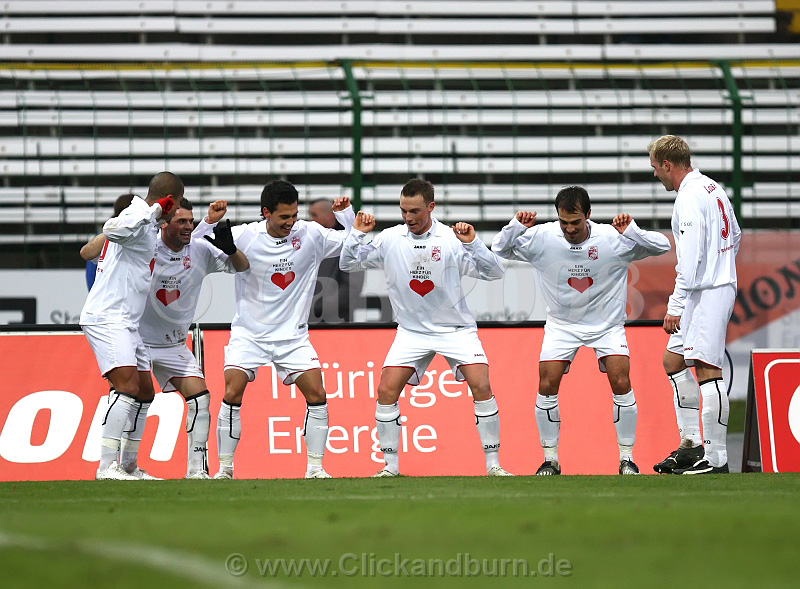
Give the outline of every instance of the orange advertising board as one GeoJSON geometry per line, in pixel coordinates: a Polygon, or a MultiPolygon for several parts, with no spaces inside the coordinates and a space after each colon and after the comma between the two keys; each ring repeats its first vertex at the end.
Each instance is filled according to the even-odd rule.
{"type": "MultiPolygon", "coordinates": [[[[84,336],[78,333],[51,334],[0,334],[0,352],[6,377],[0,395],[0,480],[93,479],[99,456],[99,438],[107,388],[84,336]]],[[[311,339],[323,364],[331,426],[325,461],[326,470],[335,477],[371,476],[382,463],[376,440],[374,414],[381,364],[395,334],[393,329],[320,329],[311,331],[311,339]]],[[[407,387],[399,403],[404,418],[400,457],[401,472],[408,475],[486,475],[468,387],[455,381],[445,361],[437,356],[418,388],[407,387]]],[[[538,356],[544,329],[536,327],[479,328],[491,368],[490,375],[501,416],[501,464],[515,474],[532,474],[543,460],[534,415],[534,403],[538,382],[538,356]]],[[[242,411],[242,437],[235,457],[236,478],[290,478],[304,476],[305,452],[301,435],[306,404],[298,390],[280,383],[271,367],[263,367],[245,394],[242,411]]],[[[617,474],[618,460],[610,387],[591,350],[582,349],[562,383],[560,398],[562,420],[560,454],[564,474],[617,474]]],[[[644,474],[678,444],[671,390],[660,363],[667,336],[659,327],[629,327],[627,331],[632,358],[631,376],[640,412],[634,457],[644,474]]],[[[185,405],[179,395],[159,393],[152,405],[140,451],[140,465],[156,476],[178,478],[185,475],[186,437],[184,430],[185,405]]],[[[205,330],[203,344],[206,375],[212,397],[209,461],[213,473],[217,467],[215,425],[223,390],[223,351],[229,336],[228,330],[205,330]]]]}

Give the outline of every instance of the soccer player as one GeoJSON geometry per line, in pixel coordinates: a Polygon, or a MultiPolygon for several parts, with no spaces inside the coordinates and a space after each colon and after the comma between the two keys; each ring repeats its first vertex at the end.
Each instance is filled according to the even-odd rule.
{"type": "Polygon", "coordinates": [[[729,404],[721,369],[724,357],[727,325],[731,315],[737,291],[736,257],[740,243],[741,232],[731,203],[720,185],[691,166],[691,155],[687,143],[680,137],[665,135],[647,146],[654,175],[668,191],[677,191],[672,218],[672,228],[676,246],[677,258],[675,288],[669,299],[663,327],[671,335],[662,361],[674,391],[674,405],[681,439],[680,447],[653,468],[658,473],[695,474],[728,473],[726,440],[729,404]],[[702,400],[703,439],[700,436],[700,396],[702,400]],[[693,376],[689,365],[694,365],[697,380],[693,376]]]}
{"type": "Polygon", "coordinates": [[[446,358],[457,380],[466,380],[472,392],[478,432],[485,454],[488,476],[512,476],[499,465],[499,424],[498,407],[490,386],[488,362],[478,336],[475,320],[466,304],[461,279],[464,275],[487,280],[500,279],[504,274],[502,263],[476,236],[474,228],[466,223],[457,223],[452,229],[437,221],[432,214],[435,207],[433,185],[427,181],[412,178],[401,190],[400,209],[404,223],[385,230],[367,244],[365,236],[375,228],[375,218],[360,211],[340,256],[340,267],[348,272],[383,267],[391,303],[398,321],[397,334],[384,362],[379,386],[376,413],[377,430],[386,465],[374,477],[393,477],[399,474],[400,413],[398,399],[406,384],[417,385],[437,352],[446,358]]]}
{"type": "Polygon", "coordinates": [[[103,421],[100,464],[96,475],[96,479],[139,480],[137,476],[122,469],[118,462],[121,435],[126,424],[142,403],[152,401],[154,396],[149,356],[138,332],[139,322],[143,312],[151,280],[159,224],[169,221],[177,203],[183,195],[184,187],[180,178],[170,172],[161,172],[151,180],[146,199],[134,197],[130,205],[118,216],[110,219],[104,224],[103,232],[107,239],[98,261],[97,277],[81,312],[80,323],[97,359],[101,373],[111,384],[109,408],[103,421]]]}
{"type": "MultiPolygon", "coordinates": [[[[183,197],[170,222],[163,224],[160,238],[157,243],[154,272],[149,296],[140,323],[139,332],[151,358],[152,372],[163,392],[178,391],[187,401],[186,429],[188,436],[188,458],[186,479],[209,479],[207,461],[207,442],[210,422],[209,407],[209,392],[202,372],[196,360],[185,345],[189,328],[194,316],[204,277],[210,273],[243,271],[250,267],[244,254],[236,249],[229,224],[217,225],[227,210],[227,201],[221,200],[210,204],[207,217],[195,229],[191,202],[183,197]],[[208,235],[213,229],[214,237],[208,235]]],[[[151,477],[137,466],[138,447],[143,434],[150,403],[142,403],[135,415],[132,423],[128,423],[122,437],[120,465],[128,472],[142,473],[142,479],[151,477]]],[[[83,256],[95,253],[85,247],[81,252],[83,256]]]]}
{"type": "Polygon", "coordinates": [[[668,239],[659,233],[641,230],[629,214],[617,214],[610,225],[590,221],[591,207],[588,191],[578,185],[561,189],[554,201],[559,220],[534,227],[536,212],[518,212],[515,217],[493,240],[492,249],[503,258],[527,261],[538,271],[547,305],[547,315],[539,365],[539,390],[534,411],[545,458],[536,475],[559,475],[561,471],[558,455],[558,447],[561,419],[557,396],[562,376],[568,372],[572,360],[582,345],[594,349],[601,370],[607,374],[613,395],[613,415],[620,455],[619,475],[631,475],[640,473],[632,458],[638,412],[629,376],[630,362],[625,330],[627,275],[629,264],[634,260],[665,253],[671,248],[668,239]]]}
{"type": "MultiPolygon", "coordinates": [[[[295,383],[306,399],[307,406],[304,434],[308,461],[305,478],[330,478],[322,466],[328,431],[328,411],[320,363],[308,335],[308,318],[319,266],[325,258],[338,256],[347,232],[327,229],[316,223],[298,219],[298,191],[289,181],[277,180],[266,185],[261,196],[262,221],[239,226],[234,229],[235,243],[251,263],[248,271],[236,275],[235,286],[237,310],[232,323],[231,336],[225,351],[225,392],[218,418],[217,431],[220,467],[214,479],[233,479],[235,450],[241,435],[240,409],[246,385],[255,379],[259,367],[272,362],[283,384],[295,383]]],[[[335,199],[333,207],[337,220],[345,227],[352,226],[354,215],[347,196],[335,199]]]]}

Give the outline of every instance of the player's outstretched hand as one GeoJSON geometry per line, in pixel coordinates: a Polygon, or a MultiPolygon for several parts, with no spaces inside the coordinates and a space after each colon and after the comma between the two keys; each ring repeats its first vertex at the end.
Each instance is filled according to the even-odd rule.
{"type": "Polygon", "coordinates": [[[227,210],[227,204],[228,204],[226,200],[218,200],[213,202],[209,205],[207,217],[207,221],[210,225],[218,222],[222,219],[225,214],[227,210]]]}
{"type": "Polygon", "coordinates": [[[359,211],[356,216],[354,221],[353,228],[357,230],[362,232],[367,233],[371,231],[375,228],[376,222],[374,216],[368,213],[363,212],[359,211]]]}
{"type": "Polygon", "coordinates": [[[519,211],[516,215],[516,219],[527,228],[531,227],[535,224],[537,213],[535,212],[519,211]]]}
{"type": "Polygon", "coordinates": [[[155,202],[161,206],[162,213],[159,219],[164,219],[169,216],[169,215],[175,206],[175,203],[171,195],[166,197],[159,199],[155,202]]]}
{"type": "Polygon", "coordinates": [[[664,319],[663,326],[665,332],[669,334],[673,334],[678,332],[680,328],[680,316],[674,316],[667,314],[664,319]]]}
{"type": "Polygon", "coordinates": [[[622,213],[615,216],[611,223],[613,227],[617,229],[620,234],[624,233],[624,232],[633,220],[633,218],[628,214],[622,213]]]}
{"type": "Polygon", "coordinates": [[[457,222],[453,227],[454,232],[456,236],[461,242],[466,243],[471,243],[475,239],[476,235],[473,226],[467,223],[463,222],[457,222]]]}
{"type": "Polygon", "coordinates": [[[333,208],[332,206],[334,212],[339,212],[344,210],[350,206],[350,201],[349,197],[344,196],[334,199],[333,204],[333,208]]]}
{"type": "Polygon", "coordinates": [[[229,256],[234,254],[237,250],[231,231],[231,222],[228,218],[224,223],[220,223],[214,227],[214,237],[212,238],[208,235],[203,235],[206,240],[229,256]]]}

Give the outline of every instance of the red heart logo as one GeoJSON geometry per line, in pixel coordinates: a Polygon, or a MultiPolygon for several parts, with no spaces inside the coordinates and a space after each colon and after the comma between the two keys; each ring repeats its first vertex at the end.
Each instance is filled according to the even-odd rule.
{"type": "Polygon", "coordinates": [[[589,277],[586,277],[579,279],[572,277],[567,280],[569,286],[582,293],[588,289],[593,283],[593,279],[589,277]]]}
{"type": "Polygon", "coordinates": [[[409,285],[412,290],[418,294],[423,297],[434,289],[434,283],[430,280],[421,281],[414,279],[410,281],[409,285]]]}
{"type": "Polygon", "coordinates": [[[295,277],[295,273],[290,271],[285,274],[275,273],[271,276],[271,280],[275,285],[284,290],[294,281],[295,277]]]}
{"type": "Polygon", "coordinates": [[[171,290],[161,289],[156,292],[156,297],[165,307],[179,298],[181,294],[179,290],[171,290]]]}

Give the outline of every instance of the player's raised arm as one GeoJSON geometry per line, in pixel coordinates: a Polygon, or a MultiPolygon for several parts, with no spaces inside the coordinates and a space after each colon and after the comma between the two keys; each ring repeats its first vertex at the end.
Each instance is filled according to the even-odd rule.
{"type": "Polygon", "coordinates": [[[218,223],[223,218],[227,211],[228,202],[225,200],[218,200],[213,202],[209,205],[208,212],[205,218],[206,222],[212,225],[218,223]]]}
{"type": "Polygon", "coordinates": [[[498,256],[488,248],[480,239],[476,239],[476,233],[473,226],[463,222],[454,224],[453,229],[456,236],[463,245],[463,255],[460,260],[461,264],[461,274],[485,280],[495,280],[504,276],[505,270],[498,256]]]}
{"type": "Polygon", "coordinates": [[[343,227],[348,232],[353,225],[355,217],[355,213],[351,205],[349,197],[345,196],[334,198],[332,209],[337,220],[343,227]]]}
{"type": "Polygon", "coordinates": [[[615,247],[620,255],[630,260],[642,259],[646,257],[661,255],[669,251],[671,247],[668,238],[659,232],[640,229],[630,214],[621,213],[615,216],[611,224],[625,239],[621,240],[615,247]]]}
{"type": "Polygon", "coordinates": [[[366,235],[374,230],[376,223],[373,215],[360,211],[355,217],[352,229],[346,239],[341,251],[339,265],[342,270],[350,272],[361,270],[371,267],[378,268],[382,266],[382,255],[376,244],[380,243],[380,235],[372,243],[365,243],[366,235]]]}
{"type": "Polygon", "coordinates": [[[502,258],[528,261],[529,257],[522,254],[521,250],[523,244],[517,240],[529,229],[535,224],[537,215],[536,211],[518,211],[512,220],[493,238],[491,247],[492,251],[502,258]]]}
{"type": "Polygon", "coordinates": [[[223,223],[218,223],[213,230],[213,238],[207,234],[202,237],[207,241],[227,255],[229,260],[237,272],[246,271],[249,267],[249,261],[242,251],[237,248],[232,235],[230,218],[223,223]]]}

